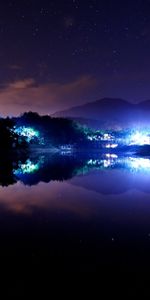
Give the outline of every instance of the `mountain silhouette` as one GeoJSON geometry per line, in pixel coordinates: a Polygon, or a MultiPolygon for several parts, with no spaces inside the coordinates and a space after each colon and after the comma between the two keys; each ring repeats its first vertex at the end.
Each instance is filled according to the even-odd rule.
{"type": "Polygon", "coordinates": [[[57,112],[52,116],[57,117],[65,117],[73,119],[92,127],[98,127],[100,126],[106,128],[126,127],[135,126],[146,126],[150,125],[150,100],[143,101],[137,104],[130,103],[126,100],[113,98],[103,98],[103,99],[92,102],[79,106],[74,107],[63,111],[57,112]]]}

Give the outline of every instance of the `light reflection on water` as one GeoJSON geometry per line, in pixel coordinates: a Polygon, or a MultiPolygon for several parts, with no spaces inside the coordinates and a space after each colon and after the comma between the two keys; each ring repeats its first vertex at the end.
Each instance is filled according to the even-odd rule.
{"type": "MultiPolygon", "coordinates": [[[[15,170],[13,167],[11,176],[14,176],[14,182],[9,185],[9,179],[6,187],[0,187],[0,204],[4,209],[18,213],[31,213],[36,208],[57,210],[60,209],[76,213],[79,215],[91,215],[93,211],[91,208],[99,206],[105,197],[105,203],[111,199],[114,195],[123,201],[124,197],[128,199],[132,197],[137,198],[141,197],[147,199],[150,192],[149,178],[150,166],[150,159],[141,157],[131,156],[121,156],[111,153],[107,153],[100,156],[96,154],[93,158],[83,156],[73,157],[64,157],[58,156],[50,158],[46,156],[40,156],[33,159],[28,159],[23,163],[19,162],[18,166],[15,170]]],[[[113,205],[115,208],[115,201],[113,205]]]]}
{"type": "MultiPolygon", "coordinates": [[[[105,153],[101,157],[87,158],[72,158],[68,160],[66,156],[65,160],[60,157],[62,156],[57,156],[48,161],[42,156],[38,157],[35,162],[29,159],[28,159],[23,163],[20,162],[17,169],[13,169],[13,173],[17,180],[22,180],[24,175],[31,175],[34,177],[40,170],[45,169],[51,170],[56,168],[56,180],[59,179],[59,175],[63,173],[64,175],[64,179],[68,171],[70,171],[67,177],[73,177],[81,174],[83,175],[93,170],[118,169],[123,169],[133,173],[140,172],[144,173],[146,172],[150,172],[150,159],[141,157],[131,156],[118,156],[117,154],[109,153],[105,153]],[[56,163],[59,158],[59,164],[63,166],[63,170],[61,167],[59,171],[59,165],[56,163]],[[71,168],[68,167],[71,163],[71,168]]],[[[39,180],[40,183],[40,177],[39,180]]],[[[30,185],[30,179],[29,182],[30,185]]],[[[41,180],[42,182],[42,177],[41,180]]]]}
{"type": "Polygon", "coordinates": [[[17,163],[8,162],[6,173],[0,175],[1,180],[0,195],[0,218],[1,222],[0,231],[1,245],[0,256],[14,257],[20,267],[20,259],[30,268],[33,262],[33,270],[36,263],[45,261],[44,266],[49,263],[49,269],[60,269],[60,262],[63,269],[71,270],[93,270],[110,265],[124,265],[127,261],[130,269],[132,264],[141,264],[150,267],[150,244],[149,240],[150,230],[150,162],[148,158],[132,156],[121,156],[108,153],[100,156],[96,155],[60,157],[62,156],[52,157],[44,156],[28,158],[24,161],[17,163]],[[19,259],[20,255],[24,258],[19,259]]]}

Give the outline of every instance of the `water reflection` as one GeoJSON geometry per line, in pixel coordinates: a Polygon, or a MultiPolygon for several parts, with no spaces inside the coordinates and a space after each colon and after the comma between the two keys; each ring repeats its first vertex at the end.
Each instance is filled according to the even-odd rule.
{"type": "Polygon", "coordinates": [[[0,186],[7,186],[15,183],[19,181],[26,185],[34,185],[40,182],[48,182],[57,180],[58,181],[68,180],[75,177],[88,174],[94,171],[107,171],[120,170],[128,173],[133,173],[136,179],[136,174],[140,174],[144,176],[145,174],[149,174],[150,170],[150,158],[145,158],[137,156],[119,155],[112,153],[105,153],[101,154],[95,153],[77,153],[73,155],[63,153],[63,155],[59,154],[55,154],[51,155],[45,154],[40,155],[38,154],[32,154],[28,157],[17,158],[11,157],[4,157],[0,161],[0,186]]]}
{"type": "Polygon", "coordinates": [[[22,260],[30,266],[32,262],[42,261],[45,256],[45,266],[48,260],[52,268],[51,261],[54,261],[54,269],[64,263],[64,268],[91,270],[99,268],[103,265],[114,264],[115,269],[117,264],[125,266],[125,256],[129,266],[133,263],[137,264],[149,261],[150,207],[150,186],[149,182],[150,168],[150,158],[110,153],[83,153],[56,155],[31,153],[28,157],[9,157],[1,159],[0,166],[0,207],[1,225],[0,229],[1,241],[1,249],[0,254],[8,256],[12,255],[18,259],[19,255],[23,256],[22,260]],[[34,253],[35,261],[32,255],[34,253]]]}

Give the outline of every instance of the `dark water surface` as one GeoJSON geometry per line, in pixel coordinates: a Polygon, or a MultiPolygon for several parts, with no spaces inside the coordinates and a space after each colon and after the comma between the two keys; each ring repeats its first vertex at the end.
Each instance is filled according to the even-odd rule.
{"type": "Polygon", "coordinates": [[[116,270],[123,272],[130,272],[134,274],[149,274],[150,262],[150,159],[146,158],[125,156],[119,157],[114,154],[107,154],[101,155],[93,154],[73,156],[64,154],[50,157],[43,155],[25,160],[25,162],[11,162],[11,168],[7,167],[7,172],[1,175],[0,200],[0,254],[1,266],[13,273],[14,267],[22,277],[25,270],[31,276],[38,276],[48,271],[49,274],[60,274],[65,272],[72,273],[77,272],[82,274],[107,272],[112,273],[116,270]]]}

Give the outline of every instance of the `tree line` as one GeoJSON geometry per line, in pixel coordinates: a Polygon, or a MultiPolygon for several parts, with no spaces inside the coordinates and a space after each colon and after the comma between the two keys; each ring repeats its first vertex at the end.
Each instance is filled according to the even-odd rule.
{"type": "Polygon", "coordinates": [[[30,144],[41,145],[48,147],[53,146],[58,146],[64,144],[69,144],[76,145],[80,146],[87,142],[87,138],[85,133],[81,126],[79,127],[77,123],[72,120],[64,118],[53,118],[49,116],[41,116],[37,113],[31,112],[27,112],[18,117],[9,118],[9,117],[0,119],[0,129],[1,149],[5,149],[9,150],[16,149],[22,149],[29,148],[30,144]],[[19,132],[17,132],[17,128],[31,128],[37,132],[38,132],[38,136],[33,136],[30,142],[25,135],[23,135],[19,132]]]}

